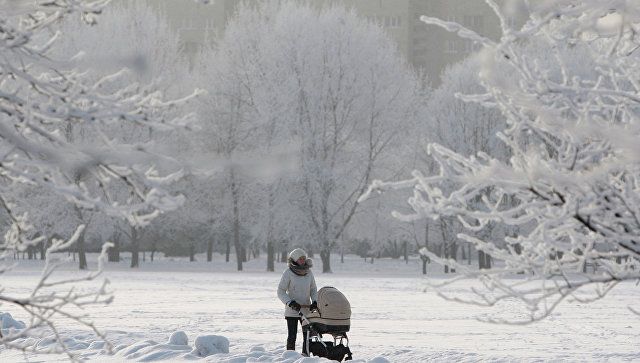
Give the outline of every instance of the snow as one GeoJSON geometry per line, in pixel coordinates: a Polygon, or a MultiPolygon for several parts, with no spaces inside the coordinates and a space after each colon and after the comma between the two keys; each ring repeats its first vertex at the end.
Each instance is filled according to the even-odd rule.
{"type": "Polygon", "coordinates": [[[618,33],[623,25],[624,21],[623,16],[619,13],[613,12],[598,19],[596,22],[595,30],[602,36],[613,36],[618,33]]]}
{"type": "MultiPolygon", "coordinates": [[[[322,274],[320,263],[314,267],[318,286],[335,286],[348,297],[353,311],[349,343],[355,362],[416,362],[425,361],[446,362],[633,361],[640,361],[640,318],[629,310],[640,302],[640,289],[632,282],[622,282],[603,299],[591,304],[568,300],[547,319],[531,325],[501,325],[485,323],[477,319],[498,315],[516,317],[524,314],[516,305],[504,304],[497,311],[445,301],[425,287],[419,256],[412,256],[409,261],[384,259],[371,263],[355,256],[345,256],[345,264],[340,263],[340,256],[334,256],[331,274],[322,274]]],[[[128,260],[107,264],[103,277],[108,279],[116,297],[111,305],[86,309],[98,327],[106,331],[114,347],[115,354],[108,355],[104,344],[89,331],[63,321],[58,322],[71,350],[85,360],[99,362],[201,361],[208,362],[328,362],[324,358],[302,357],[299,353],[285,350],[286,328],[282,305],[276,297],[276,288],[285,264],[279,263],[275,272],[265,272],[265,257],[246,262],[243,272],[236,272],[234,255],[227,264],[223,256],[215,255],[212,264],[199,255],[195,263],[181,258],[164,258],[142,262],[139,269],[130,269],[128,260]]],[[[16,269],[3,275],[4,294],[26,294],[39,277],[42,261],[21,261],[16,269]]],[[[3,329],[18,327],[27,316],[16,307],[5,303],[0,308],[3,329]]],[[[0,348],[0,360],[8,362],[26,362],[25,354],[0,348]]],[[[64,355],[41,355],[36,358],[28,353],[27,358],[35,361],[60,362],[68,360],[64,355]]],[[[62,268],[56,275],[60,278],[71,278],[81,275],[74,264],[62,268]]],[[[51,347],[53,341],[46,337],[25,341],[45,351],[51,347]]],[[[444,279],[440,265],[430,264],[429,275],[433,279],[444,279]]],[[[455,293],[465,296],[475,281],[464,281],[455,293]]],[[[90,268],[96,268],[95,256],[90,256],[90,268]]],[[[296,347],[300,350],[301,339],[299,335],[296,347]]]]}
{"type": "Polygon", "coordinates": [[[10,329],[24,329],[26,325],[22,322],[17,321],[10,315],[12,314],[4,313],[0,313],[0,327],[3,331],[3,333],[5,329],[9,330],[10,329]]]}
{"type": "Polygon", "coordinates": [[[169,339],[169,344],[178,345],[188,345],[188,338],[185,332],[183,331],[178,331],[173,333],[169,339]]]}
{"type": "Polygon", "coordinates": [[[195,348],[193,352],[197,355],[203,357],[219,353],[229,353],[229,343],[228,339],[222,336],[212,335],[198,336],[195,341],[195,348]]]}

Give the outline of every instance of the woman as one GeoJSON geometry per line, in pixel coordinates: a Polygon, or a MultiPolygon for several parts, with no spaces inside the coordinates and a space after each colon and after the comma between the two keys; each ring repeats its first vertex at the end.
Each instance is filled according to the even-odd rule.
{"type": "MultiPolygon", "coordinates": [[[[290,252],[288,260],[288,268],[284,271],[278,287],[278,297],[285,305],[285,317],[287,322],[288,332],[286,350],[295,350],[295,346],[298,322],[301,321],[299,313],[301,311],[306,314],[311,310],[317,309],[317,288],[313,274],[310,269],[312,265],[311,259],[306,259],[306,252],[301,249],[297,248],[290,252]],[[302,305],[310,305],[309,308],[302,308],[302,305]]],[[[302,353],[306,354],[307,341],[304,336],[303,331],[303,340],[302,353]]]]}

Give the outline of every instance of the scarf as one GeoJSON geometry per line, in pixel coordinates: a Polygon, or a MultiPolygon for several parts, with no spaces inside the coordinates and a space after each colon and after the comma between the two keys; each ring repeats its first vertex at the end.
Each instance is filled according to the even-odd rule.
{"type": "Polygon", "coordinates": [[[299,265],[293,261],[289,260],[288,263],[289,269],[297,275],[304,276],[309,272],[310,265],[306,264],[303,266],[299,265]]]}

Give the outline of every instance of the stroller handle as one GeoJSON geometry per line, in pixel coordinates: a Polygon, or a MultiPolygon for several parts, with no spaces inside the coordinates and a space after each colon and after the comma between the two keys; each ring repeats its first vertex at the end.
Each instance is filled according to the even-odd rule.
{"type": "MultiPolygon", "coordinates": [[[[311,307],[311,305],[300,305],[302,309],[303,308],[310,309],[311,307]]],[[[312,309],[312,313],[314,311],[320,311],[316,309],[315,309],[313,311],[312,309]]]]}
{"type": "MultiPolygon", "coordinates": [[[[305,320],[307,324],[311,324],[309,320],[307,320],[307,318],[301,310],[297,312],[299,313],[298,314],[304,322],[305,320]]],[[[301,305],[301,308],[305,308],[309,309],[310,307],[310,305],[301,305]]],[[[313,311],[317,311],[319,310],[315,310],[313,311]]],[[[312,310],[311,312],[313,312],[312,310]]]]}

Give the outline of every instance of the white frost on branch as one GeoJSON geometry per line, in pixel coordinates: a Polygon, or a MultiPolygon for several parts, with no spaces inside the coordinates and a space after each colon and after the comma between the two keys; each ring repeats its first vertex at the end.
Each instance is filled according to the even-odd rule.
{"type": "Polygon", "coordinates": [[[441,283],[430,281],[441,295],[453,300],[461,300],[448,289],[462,278],[475,277],[482,283],[474,290],[476,298],[464,302],[493,307],[507,301],[518,301],[528,313],[528,318],[517,320],[498,318],[492,321],[526,323],[547,317],[566,298],[591,301],[601,298],[620,281],[640,279],[640,148],[640,42],[637,37],[640,26],[640,14],[633,2],[587,1],[544,1],[523,3],[531,17],[519,30],[507,25],[506,16],[492,0],[486,0],[500,18],[503,35],[498,42],[487,39],[459,25],[423,16],[423,22],[436,25],[483,45],[480,77],[484,92],[463,98],[500,110],[506,121],[506,128],[496,134],[512,155],[507,161],[482,153],[466,157],[438,144],[431,144],[428,150],[440,170],[431,176],[414,171],[413,178],[396,183],[374,182],[368,193],[393,188],[413,188],[413,195],[409,200],[413,213],[395,215],[403,219],[456,217],[466,229],[457,236],[502,263],[491,269],[478,270],[424,251],[431,259],[456,269],[457,277],[441,283]],[[490,223],[497,223],[518,233],[501,241],[480,232],[490,223]]]}
{"type": "MultiPolygon", "coordinates": [[[[135,75],[135,69],[121,70],[101,66],[99,70],[89,68],[82,49],[66,53],[70,38],[85,34],[80,26],[60,31],[62,26],[71,26],[73,15],[79,15],[85,23],[94,24],[110,0],[54,0],[50,1],[0,1],[0,212],[8,221],[0,247],[0,274],[13,268],[8,260],[12,254],[48,241],[42,230],[37,230],[24,211],[35,208],[29,198],[35,194],[55,196],[49,200],[72,205],[76,212],[84,210],[124,219],[133,226],[144,226],[164,211],[176,209],[184,200],[183,196],[169,192],[165,187],[182,176],[178,163],[171,158],[155,155],[153,141],[140,142],[138,135],[145,135],[147,141],[154,133],[191,129],[192,115],[177,110],[202,92],[197,90],[186,96],[173,99],[135,75]],[[30,188],[38,193],[20,194],[30,188]]],[[[61,252],[84,237],[85,227],[82,221],[78,226],[66,226],[66,232],[74,234],[66,240],[54,240],[46,253],[46,263],[39,282],[27,296],[7,296],[0,285],[0,308],[11,306],[25,312],[30,317],[24,328],[11,331],[0,338],[3,347],[33,351],[37,348],[29,345],[31,336],[51,335],[55,343],[54,352],[65,352],[73,361],[78,359],[69,351],[58,328],[60,319],[73,321],[94,331],[98,337],[105,339],[105,334],[95,327],[83,309],[90,305],[111,303],[112,297],[106,288],[108,281],[92,289],[75,289],[76,285],[93,280],[102,272],[102,262],[111,243],[104,243],[98,268],[77,279],[60,281],[55,279],[55,271],[65,260],[59,258],[61,252]]]]}

